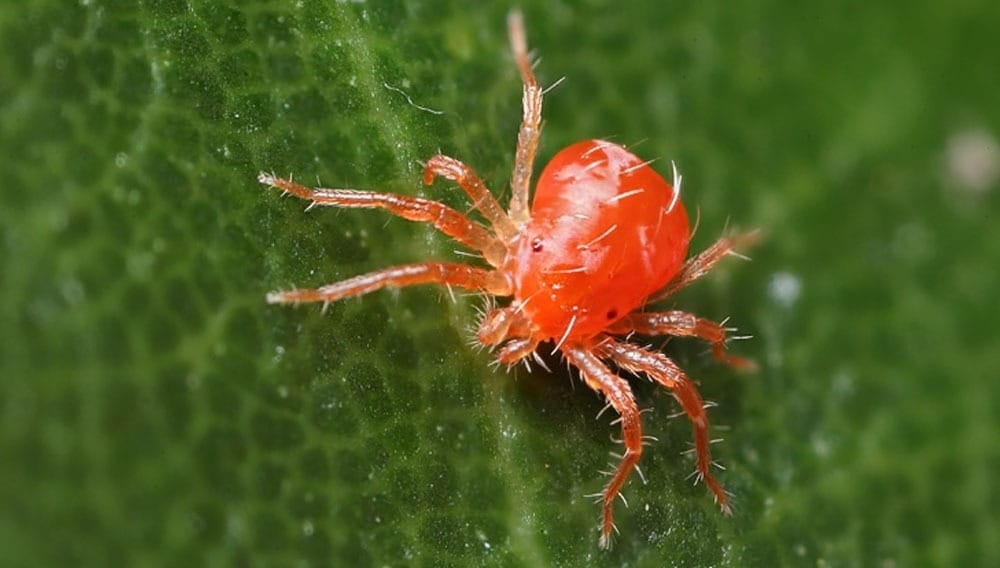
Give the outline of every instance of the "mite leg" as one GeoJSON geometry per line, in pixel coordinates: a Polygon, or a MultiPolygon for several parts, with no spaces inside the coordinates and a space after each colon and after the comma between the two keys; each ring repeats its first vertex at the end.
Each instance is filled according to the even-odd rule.
{"type": "Polygon", "coordinates": [[[608,401],[620,415],[623,440],[626,450],[618,467],[602,493],[602,518],[600,546],[605,549],[610,546],[611,533],[614,529],[613,516],[614,499],[617,495],[640,459],[642,452],[642,435],[640,414],[628,383],[607,368],[592,349],[570,344],[561,348],[571,365],[577,367],[589,387],[603,394],[608,401]]]}
{"type": "Polygon", "coordinates": [[[477,338],[480,343],[488,346],[497,345],[509,339],[516,338],[526,338],[531,336],[531,323],[522,313],[511,306],[491,310],[482,317],[477,334],[477,338]]]}
{"type": "Polygon", "coordinates": [[[696,337],[712,344],[713,357],[718,361],[741,370],[756,370],[756,364],[751,360],[729,354],[724,347],[728,330],[719,324],[683,311],[668,311],[666,312],[639,312],[630,314],[613,324],[608,331],[612,333],[621,334],[635,332],[644,335],[666,335],[688,337],[696,337]]]}
{"type": "Polygon", "coordinates": [[[662,290],[652,296],[647,302],[651,303],[667,297],[677,292],[705,274],[724,257],[730,254],[736,254],[734,249],[753,245],[759,238],[759,231],[754,231],[727,237],[722,237],[707,249],[698,255],[687,260],[674,277],[662,290]]]}
{"type": "Polygon", "coordinates": [[[510,366],[530,356],[535,355],[537,361],[536,349],[540,341],[532,337],[530,321],[518,310],[509,306],[490,310],[484,315],[477,332],[477,341],[484,346],[494,346],[501,345],[496,354],[497,363],[510,366]]]}
{"type": "Polygon", "coordinates": [[[361,275],[316,289],[301,289],[267,293],[267,301],[272,304],[283,303],[322,302],[328,303],[344,298],[363,295],[387,287],[402,287],[428,283],[452,285],[484,292],[494,295],[505,296],[511,293],[507,280],[499,272],[453,263],[430,262],[396,266],[361,275]]]}
{"type": "Polygon", "coordinates": [[[505,248],[502,243],[490,235],[488,231],[453,209],[441,203],[417,197],[374,192],[344,189],[309,188],[293,181],[279,178],[263,172],[257,177],[260,182],[292,194],[298,197],[312,202],[311,207],[315,205],[355,208],[383,209],[395,215],[411,221],[428,222],[440,231],[472,249],[482,252],[488,261],[496,266],[503,257],[505,248]]]}
{"type": "Polygon", "coordinates": [[[539,341],[531,338],[514,338],[507,341],[498,351],[496,355],[496,361],[508,367],[517,363],[536,353],[539,341]]]}
{"type": "Polygon", "coordinates": [[[428,185],[432,184],[436,176],[442,176],[457,183],[460,187],[473,201],[473,206],[483,214],[493,227],[498,236],[504,241],[508,241],[516,235],[517,231],[510,219],[483,181],[471,168],[457,159],[442,155],[435,155],[428,160],[424,172],[424,183],[428,185]]]}
{"type": "Polygon", "coordinates": [[[618,367],[632,372],[645,374],[658,383],[671,390],[693,425],[696,457],[696,471],[699,479],[704,481],[714,496],[717,503],[727,515],[731,513],[728,504],[728,496],[712,474],[711,469],[712,462],[710,454],[709,423],[702,400],[695,386],[677,366],[663,354],[647,350],[635,345],[621,342],[608,338],[598,344],[596,356],[612,360],[618,367]]]}
{"type": "Polygon", "coordinates": [[[519,227],[529,222],[530,214],[528,203],[529,186],[532,173],[533,163],[539,142],[541,126],[541,117],[543,92],[534,75],[528,54],[522,14],[518,9],[509,13],[508,24],[509,39],[515,62],[519,69],[523,84],[523,115],[518,137],[515,161],[512,176],[512,195],[510,205],[510,216],[519,227]]]}

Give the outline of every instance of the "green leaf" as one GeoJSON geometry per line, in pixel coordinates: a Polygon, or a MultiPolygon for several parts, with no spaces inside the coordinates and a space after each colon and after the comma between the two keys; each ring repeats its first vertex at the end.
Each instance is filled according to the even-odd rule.
{"type": "Polygon", "coordinates": [[[606,136],[682,169],[688,210],[701,212],[695,249],[706,246],[729,225],[766,231],[752,263],[732,261],[676,298],[676,305],[755,335],[731,348],[762,363],[760,373],[746,377],[713,364],[696,342],[676,340],[664,347],[698,382],[724,443],[714,447],[736,514],[721,516],[704,487],[690,485],[689,424],[666,418],[678,409],[668,393],[634,380],[651,443],[643,457],[644,485],[635,477],[625,489],[632,508],[617,507],[620,535],[610,553],[597,549],[598,508],[583,496],[598,491],[616,427],[593,419],[604,403],[552,358],[553,371],[497,372],[488,353],[468,346],[479,300],[426,286],[300,309],[265,305],[267,290],[328,283],[391,264],[455,256],[454,245],[428,228],[371,211],[312,210],[255,182],[260,169],[324,184],[424,195],[465,211],[470,206],[449,183],[422,186],[420,161],[439,151],[467,161],[505,199],[520,111],[520,82],[507,50],[504,7],[474,8],[455,2],[262,2],[48,0],[0,7],[0,259],[0,544],[4,566],[261,564],[266,565],[997,565],[1000,561],[997,509],[1000,344],[996,330],[1000,256],[997,188],[1000,124],[996,3],[843,3],[836,5],[630,3],[624,6],[524,4],[530,44],[543,58],[536,70],[544,84],[568,77],[547,95],[540,162],[574,140],[606,136]]]}

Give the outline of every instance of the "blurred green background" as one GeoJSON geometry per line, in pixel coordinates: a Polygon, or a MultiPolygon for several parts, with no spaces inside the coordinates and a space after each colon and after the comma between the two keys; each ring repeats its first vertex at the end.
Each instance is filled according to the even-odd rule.
{"type": "Polygon", "coordinates": [[[374,212],[314,210],[256,184],[261,169],[325,184],[419,194],[468,208],[451,184],[420,185],[420,161],[441,150],[471,163],[496,191],[506,193],[520,108],[520,83],[507,51],[504,6],[478,7],[457,2],[266,2],[43,0],[0,6],[0,335],[0,566],[295,565],[967,566],[1000,564],[998,312],[1000,129],[1000,3],[985,1],[837,2],[522,2],[542,83],[568,78],[547,96],[540,162],[578,138],[609,137],[684,173],[686,206],[701,213],[696,251],[730,228],[762,227],[767,236],[748,263],[734,259],[668,304],[729,322],[755,337],[731,348],[762,363],[758,375],[742,375],[714,364],[696,341],[674,341],[664,347],[720,406],[711,410],[736,515],[721,516],[704,487],[690,485],[689,429],[668,393],[634,381],[648,433],[659,438],[643,458],[646,486],[634,478],[625,489],[632,508],[617,507],[621,535],[610,553],[596,549],[598,510],[584,495],[598,491],[616,428],[593,418],[604,403],[564,370],[507,373],[491,369],[489,354],[467,346],[478,300],[424,287],[298,310],[264,305],[266,290],[326,283],[395,263],[455,256],[452,244],[429,229],[374,212]]]}

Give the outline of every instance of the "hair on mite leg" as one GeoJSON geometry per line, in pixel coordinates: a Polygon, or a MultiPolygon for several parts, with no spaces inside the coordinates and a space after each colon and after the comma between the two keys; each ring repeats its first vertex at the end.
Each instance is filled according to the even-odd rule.
{"type": "Polygon", "coordinates": [[[609,409],[613,407],[611,403],[607,403],[598,413],[595,418],[596,419],[600,419],[603,414],[609,409]]]}
{"type": "Polygon", "coordinates": [[[665,417],[669,420],[672,420],[681,417],[686,416],[686,411],[682,410],[680,410],[680,411],[669,414],[665,417]]]}
{"type": "Polygon", "coordinates": [[[540,367],[544,369],[547,373],[551,374],[552,371],[545,362],[544,360],[538,352],[536,347],[536,349],[532,351],[531,356],[540,367]]]}
{"type": "Polygon", "coordinates": [[[496,372],[498,370],[502,367],[504,367],[506,372],[509,374],[510,370],[510,366],[504,366],[498,359],[492,359],[488,364],[492,371],[496,372]]]}
{"type": "Polygon", "coordinates": [[[729,250],[726,254],[740,259],[746,261],[752,261],[751,257],[738,252],[735,250],[729,250]]]}
{"type": "Polygon", "coordinates": [[[613,536],[620,536],[620,532],[616,524],[612,522],[610,527],[612,532],[605,533],[602,527],[602,534],[599,540],[599,547],[606,550],[611,548],[613,541],[613,536]]]}
{"type": "Polygon", "coordinates": [[[638,464],[637,464],[634,469],[640,478],[643,484],[643,485],[647,485],[648,483],[646,478],[642,470],[638,464]]]}
{"type": "Polygon", "coordinates": [[[568,77],[564,75],[551,84],[547,87],[542,90],[542,96],[546,95],[564,82],[568,77]]]}

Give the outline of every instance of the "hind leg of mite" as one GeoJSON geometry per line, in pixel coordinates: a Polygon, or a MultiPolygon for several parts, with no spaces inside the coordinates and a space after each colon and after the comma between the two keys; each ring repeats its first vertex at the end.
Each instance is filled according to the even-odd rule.
{"type": "Polygon", "coordinates": [[[730,514],[729,497],[713,474],[711,469],[714,464],[710,452],[711,440],[709,436],[710,426],[704,403],[696,387],[679,367],[671,360],[661,353],[645,349],[636,345],[608,338],[599,345],[598,355],[611,361],[620,368],[636,373],[645,374],[654,381],[670,390],[681,405],[693,427],[694,446],[696,461],[696,474],[698,479],[704,482],[713,495],[717,503],[724,513],[730,514]]]}
{"type": "Polygon", "coordinates": [[[601,535],[599,541],[600,548],[610,548],[612,533],[617,530],[614,524],[614,501],[616,497],[627,503],[621,495],[621,490],[640,460],[643,447],[640,413],[629,385],[626,380],[612,372],[597,356],[592,349],[575,346],[563,346],[562,350],[571,364],[579,369],[584,380],[589,387],[603,394],[608,402],[620,415],[619,419],[625,451],[618,465],[604,489],[599,496],[602,508],[601,535]]]}

